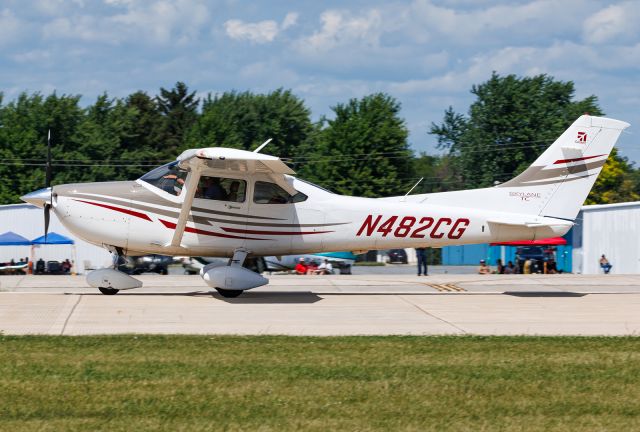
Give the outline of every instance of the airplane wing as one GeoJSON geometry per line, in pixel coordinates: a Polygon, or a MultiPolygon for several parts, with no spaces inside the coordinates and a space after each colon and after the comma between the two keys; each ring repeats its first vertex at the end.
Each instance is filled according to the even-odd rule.
{"type": "Polygon", "coordinates": [[[184,151],[177,159],[182,168],[194,167],[198,165],[206,165],[211,168],[216,169],[232,170],[250,173],[262,173],[280,175],[288,174],[292,175],[296,173],[279,158],[274,156],[242,150],[217,147],[210,148],[192,149],[184,151]]]}

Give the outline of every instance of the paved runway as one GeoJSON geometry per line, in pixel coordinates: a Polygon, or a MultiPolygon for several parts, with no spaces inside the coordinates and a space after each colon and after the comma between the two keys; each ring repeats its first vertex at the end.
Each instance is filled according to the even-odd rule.
{"type": "Polygon", "coordinates": [[[0,276],[0,332],[7,334],[37,334],[66,335],[133,333],[202,334],[369,335],[443,335],[456,334],[503,335],[640,335],[640,275],[512,275],[444,275],[421,277],[401,275],[301,276],[286,275],[270,277],[271,285],[250,291],[235,299],[225,299],[210,290],[198,276],[165,276],[145,275],[139,277],[145,284],[144,288],[119,293],[115,296],[104,296],[86,285],[83,276],[0,276]]]}

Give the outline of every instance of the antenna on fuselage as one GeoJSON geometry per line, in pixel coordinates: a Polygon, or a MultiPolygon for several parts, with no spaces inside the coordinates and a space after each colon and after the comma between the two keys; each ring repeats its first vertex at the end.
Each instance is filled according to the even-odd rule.
{"type": "Polygon", "coordinates": [[[405,195],[405,197],[409,195],[419,184],[424,178],[425,177],[421,177],[414,185],[405,195]]]}
{"type": "Polygon", "coordinates": [[[270,138],[263,143],[257,148],[252,152],[257,153],[258,153],[267,145],[272,141],[272,138],[270,138]]]}

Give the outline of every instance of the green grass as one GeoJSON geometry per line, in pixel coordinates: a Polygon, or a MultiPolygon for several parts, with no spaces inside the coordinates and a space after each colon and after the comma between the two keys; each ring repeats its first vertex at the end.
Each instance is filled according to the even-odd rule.
{"type": "Polygon", "coordinates": [[[51,337],[0,337],[0,430],[15,431],[103,430],[107,431],[170,430],[247,430],[280,431],[294,430],[489,431],[501,430],[530,431],[623,431],[640,430],[640,338],[607,338],[349,337],[339,338],[164,336],[51,337]]]}

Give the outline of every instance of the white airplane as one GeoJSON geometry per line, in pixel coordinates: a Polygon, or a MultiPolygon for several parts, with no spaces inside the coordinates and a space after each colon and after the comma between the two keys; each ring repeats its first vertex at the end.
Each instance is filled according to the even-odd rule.
{"type": "MultiPolygon", "coordinates": [[[[373,199],[338,195],[293,176],[294,172],[279,158],[259,153],[264,144],[253,152],[226,148],[207,148],[186,150],[173,162],[155,169],[135,181],[56,185],[25,195],[22,200],[45,208],[45,233],[47,229],[50,208],[70,231],[89,242],[109,249],[115,256],[152,254],[232,257],[226,265],[210,264],[201,269],[201,277],[224,297],[234,297],[246,290],[267,284],[269,280],[241,266],[247,256],[277,256],[336,251],[358,251],[410,247],[423,247],[540,239],[563,235],[573,226],[576,216],[620,134],[629,124],[618,120],[582,115],[526,170],[511,180],[489,188],[373,199]]],[[[120,290],[141,287],[141,282],[116,270],[115,266],[88,273],[87,282],[105,294],[115,294],[120,290]]]]}

